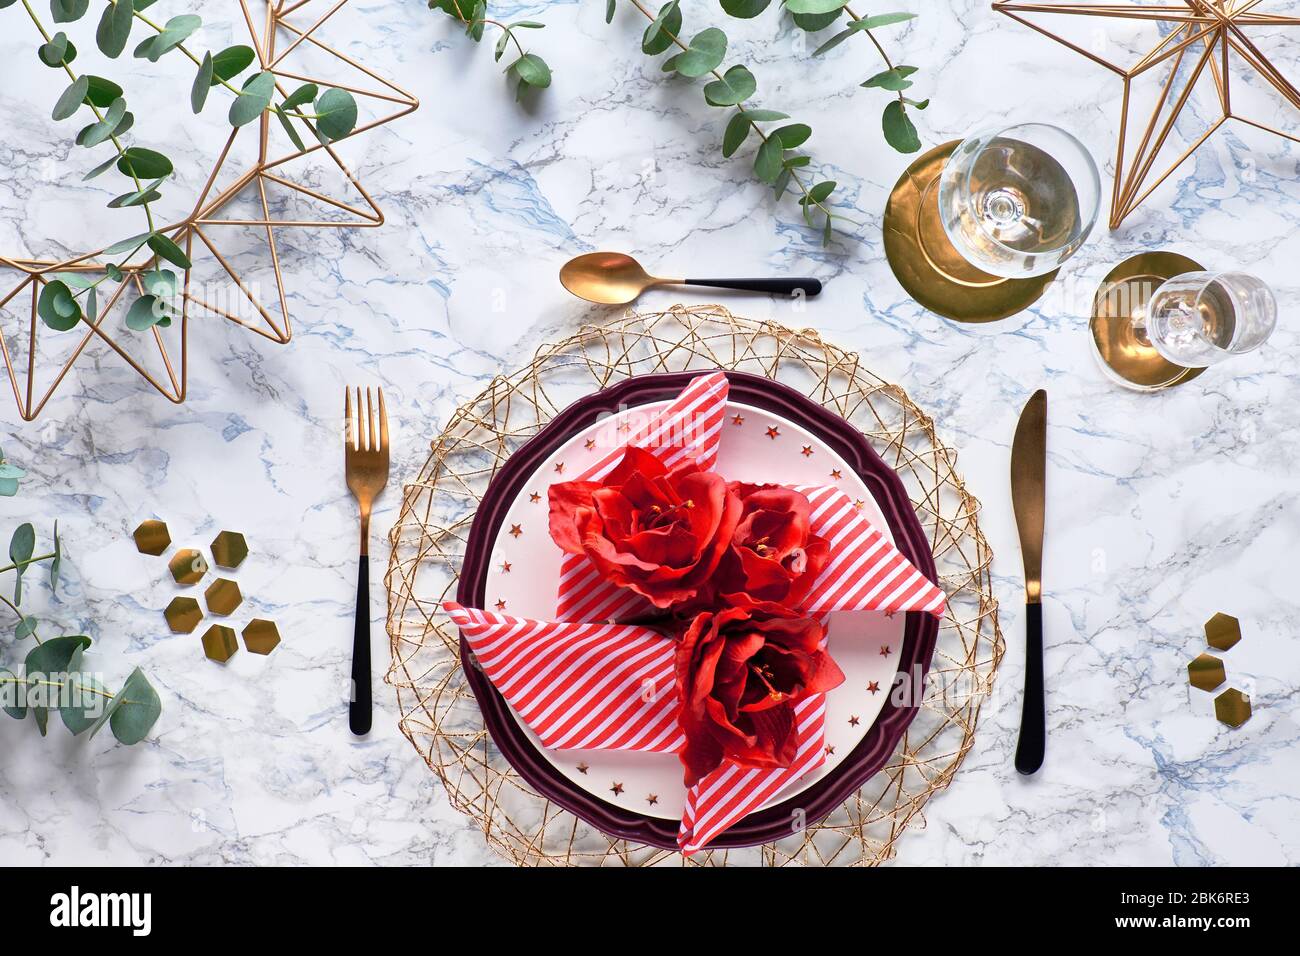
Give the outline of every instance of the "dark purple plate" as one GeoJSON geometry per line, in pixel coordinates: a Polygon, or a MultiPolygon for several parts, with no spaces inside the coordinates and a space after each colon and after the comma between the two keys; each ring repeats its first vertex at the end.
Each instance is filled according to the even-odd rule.
{"type": "MultiPolygon", "coordinates": [[[[491,483],[472,522],[456,599],[465,606],[482,607],[492,545],[508,510],[538,467],[561,445],[599,419],[626,407],[673,399],[699,371],[639,376],[579,400],[565,409],[506,461],[491,483]]],[[[864,481],[885,517],[899,551],[932,581],[937,577],[929,545],[900,478],[873,450],[864,435],[848,422],[785,385],[759,376],[729,371],[730,399],[781,416],[816,435],[844,459],[864,481]]],[[[495,688],[477,668],[467,667],[463,672],[479,704],[491,738],[514,769],[540,794],[611,836],[666,849],[676,849],[678,822],[648,817],[608,803],[573,786],[538,751],[495,688]]],[[[797,796],[746,817],[710,843],[710,848],[737,848],[777,841],[791,835],[791,816],[797,809],[810,824],[832,812],[886,764],[918,708],[896,704],[893,692],[861,742],[838,767],[797,796]]],[[[907,613],[903,649],[895,682],[928,670],[937,638],[938,621],[928,614],[907,613]]],[[[462,660],[470,652],[462,638],[462,660]]]]}

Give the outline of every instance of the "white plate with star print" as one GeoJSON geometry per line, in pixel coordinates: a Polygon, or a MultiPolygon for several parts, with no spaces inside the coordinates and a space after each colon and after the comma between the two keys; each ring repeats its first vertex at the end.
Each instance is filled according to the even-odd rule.
{"type": "MultiPolygon", "coordinates": [[[[484,608],[518,616],[544,620],[555,619],[557,590],[563,553],[548,535],[548,490],[551,484],[571,479],[609,450],[611,434],[625,435],[630,431],[623,415],[638,424],[670,403],[660,402],[635,406],[576,435],[535,470],[510,508],[493,545],[493,558],[486,580],[484,608]]],[[[847,679],[827,694],[825,732],[826,762],[764,804],[764,808],[791,798],[831,773],[864,737],[884,705],[897,669],[905,628],[904,614],[888,617],[879,611],[834,612],[829,626],[829,650],[847,679]]],[[[865,516],[892,542],[892,533],[870,491],[844,460],[817,437],[779,416],[744,404],[728,402],[715,471],[730,480],[791,485],[833,485],[856,501],[865,516]]],[[[549,750],[520,722],[538,752],[576,787],[600,799],[650,817],[672,820],[681,818],[686,794],[682,765],[675,755],[619,751],[549,750]]]]}

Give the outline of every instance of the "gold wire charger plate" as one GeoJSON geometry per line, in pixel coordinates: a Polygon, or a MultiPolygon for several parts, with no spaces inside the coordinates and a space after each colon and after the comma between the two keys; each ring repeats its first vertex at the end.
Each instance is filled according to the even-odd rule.
{"type": "Polygon", "coordinates": [[[586,326],[563,341],[539,349],[529,366],[494,378],[479,396],[460,407],[431,445],[431,454],[415,480],[405,486],[401,511],[391,534],[387,624],[392,660],[386,679],[397,691],[401,730],[444,785],[452,805],[474,821],[496,852],[519,865],[875,865],[892,858],[902,832],[922,815],[927,800],[950,784],[973,742],[977,719],[1004,652],[990,576],[992,554],[978,523],[979,505],[956,470],[956,453],[938,439],[933,421],[902,390],[865,369],[858,355],[823,342],[817,332],[736,317],[720,306],[678,307],[662,312],[628,315],[607,324],[586,326]],[[441,610],[441,601],[454,596],[470,525],[487,486],[506,459],[572,401],[634,375],[718,368],[751,372],[793,386],[863,430],[878,453],[899,473],[929,539],[948,602],[920,709],[886,767],[829,816],[782,841],[748,849],[703,852],[690,857],[610,837],[539,795],[516,774],[491,741],[461,667],[458,631],[441,610]]]}

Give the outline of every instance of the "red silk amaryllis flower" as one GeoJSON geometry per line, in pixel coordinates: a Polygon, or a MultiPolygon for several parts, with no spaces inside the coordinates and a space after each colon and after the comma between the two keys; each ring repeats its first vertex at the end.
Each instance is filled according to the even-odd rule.
{"type": "Polygon", "coordinates": [[[685,768],[685,786],[691,787],[727,759],[741,766],[766,769],[788,767],[793,762],[798,738],[793,705],[809,695],[823,693],[843,683],[844,675],[823,647],[825,632],[819,621],[787,611],[775,613],[735,607],[715,612],[701,612],[689,624],[676,650],[675,670],[680,699],[678,720],[686,741],[679,755],[685,768]]]}
{"type": "Polygon", "coordinates": [[[620,463],[601,481],[575,481],[551,485],[549,492],[551,538],[566,552],[586,556],[605,579],[643,595],[660,609],[694,598],[708,583],[733,535],[741,510],[740,500],[728,493],[726,481],[713,472],[703,470],[692,460],[670,470],[652,453],[629,445],[620,463]]]}
{"type": "Polygon", "coordinates": [[[799,607],[829,559],[829,544],[824,538],[811,533],[811,505],[806,495],[788,487],[732,482],[728,489],[741,501],[741,516],[719,566],[715,581],[716,590],[726,603],[744,607],[799,607]]]}

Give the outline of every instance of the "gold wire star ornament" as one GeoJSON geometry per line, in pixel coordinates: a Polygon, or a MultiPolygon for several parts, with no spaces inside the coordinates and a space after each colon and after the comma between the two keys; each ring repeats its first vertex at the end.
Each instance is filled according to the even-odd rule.
{"type": "Polygon", "coordinates": [[[1234,101],[1231,68],[1238,59],[1254,71],[1292,107],[1300,111],[1300,92],[1284,77],[1246,32],[1251,29],[1300,25],[1300,17],[1258,11],[1263,0],[1186,0],[1165,4],[1154,3],[1102,4],[994,0],[993,9],[1103,66],[1122,78],[1121,123],[1116,154],[1116,167],[1109,224],[1113,230],[1213,134],[1231,119],[1299,143],[1300,137],[1242,114],[1234,101]],[[1157,26],[1161,34],[1156,45],[1127,67],[1110,61],[1096,51],[1055,32],[1034,19],[1046,18],[1049,23],[1053,14],[1126,21],[1157,26]],[[1206,76],[1211,76],[1219,114],[1161,173],[1153,172],[1196,86],[1206,76]],[[1160,76],[1163,71],[1150,119],[1140,131],[1129,123],[1134,108],[1135,84],[1140,78],[1160,76]]]}
{"type": "Polygon", "coordinates": [[[188,368],[188,328],[193,306],[202,313],[229,320],[281,345],[290,341],[292,332],[277,233],[282,229],[374,227],[385,221],[380,208],[334,149],[336,143],[375,129],[416,110],[418,99],[322,41],[317,34],[348,0],[238,0],[238,17],[245,24],[261,70],[275,74],[278,96],[286,98],[288,83],[314,83],[351,92],[366,116],[347,136],[281,152],[267,113],[250,125],[232,129],[187,217],[158,229],[182,248],[193,265],[180,276],[176,321],[167,330],[158,326],[121,337],[116,330],[129,303],[145,292],[144,276],[155,267],[156,256],[122,266],[120,281],[114,282],[95,318],[61,334],[45,327],[36,310],[41,291],[56,273],[82,273],[93,279],[106,273],[105,248],[62,260],[9,257],[0,252],[0,274],[18,272],[18,284],[6,292],[0,285],[0,350],[20,416],[29,422],[38,415],[93,339],[102,342],[164,396],[177,404],[185,400],[188,368]],[[359,198],[343,198],[293,180],[288,165],[313,153],[327,158],[359,198]],[[257,239],[274,284],[272,309],[235,261],[239,257],[225,243],[236,234],[246,241],[250,233],[257,239]],[[43,363],[42,338],[75,337],[60,367],[45,384],[36,383],[43,363]],[[219,297],[197,287],[191,275],[205,252],[207,268],[232,283],[219,297]],[[324,210],[311,218],[282,213],[286,193],[324,210]],[[236,157],[235,146],[257,136],[251,166],[236,157]],[[252,213],[239,211],[251,199],[252,213]],[[141,342],[150,359],[137,354],[141,342]]]}

